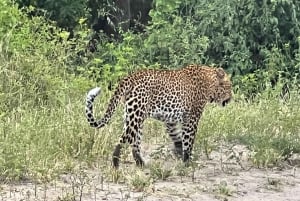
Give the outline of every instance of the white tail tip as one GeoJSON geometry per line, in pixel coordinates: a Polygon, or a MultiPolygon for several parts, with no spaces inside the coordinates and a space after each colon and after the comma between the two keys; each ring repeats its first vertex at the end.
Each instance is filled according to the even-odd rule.
{"type": "Polygon", "coordinates": [[[98,87],[92,89],[88,92],[88,96],[96,96],[100,93],[101,89],[98,87]]]}

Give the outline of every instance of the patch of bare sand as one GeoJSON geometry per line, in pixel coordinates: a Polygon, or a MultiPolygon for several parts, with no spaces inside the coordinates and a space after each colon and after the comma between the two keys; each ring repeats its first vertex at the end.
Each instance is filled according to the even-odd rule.
{"type": "MultiPolygon", "coordinates": [[[[222,147],[211,153],[211,159],[206,159],[206,157],[200,157],[198,161],[187,175],[179,176],[175,174],[164,181],[160,180],[154,182],[149,188],[142,192],[136,192],[126,183],[117,184],[106,181],[103,175],[99,169],[87,170],[83,179],[69,175],[62,175],[59,180],[46,184],[35,184],[30,182],[14,184],[2,184],[0,191],[0,200],[9,201],[19,201],[24,200],[33,201],[44,200],[51,201],[66,200],[71,200],[73,194],[77,200],[89,201],[104,200],[140,200],[153,201],[164,200],[162,201],[205,200],[209,201],[218,200],[247,201],[261,200],[262,201],[300,201],[300,169],[286,165],[285,167],[268,169],[259,169],[252,167],[248,159],[249,152],[244,146],[238,145],[230,147],[222,147]]],[[[168,158],[150,159],[150,163],[162,159],[167,166],[172,167],[176,167],[176,161],[170,157],[168,158]]],[[[163,150],[159,149],[159,155],[164,156],[163,152],[168,152],[168,149],[163,150]]],[[[151,149],[146,147],[147,152],[151,152],[151,149]]]]}

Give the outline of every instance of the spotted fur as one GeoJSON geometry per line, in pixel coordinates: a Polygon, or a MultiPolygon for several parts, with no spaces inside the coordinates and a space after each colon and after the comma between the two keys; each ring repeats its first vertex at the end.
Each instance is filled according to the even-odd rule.
{"type": "Polygon", "coordinates": [[[144,162],[141,156],[140,149],[142,134],[142,126],[146,118],[150,117],[164,122],[168,133],[174,144],[176,153],[181,157],[184,162],[188,162],[190,158],[193,146],[199,120],[206,104],[209,102],[215,102],[225,106],[232,97],[231,81],[223,69],[197,65],[191,65],[177,70],[141,70],[130,75],[121,80],[109,103],[103,118],[96,120],[93,114],[93,102],[95,98],[100,92],[100,88],[95,88],[89,91],[86,100],[86,114],[87,120],[92,127],[100,128],[107,124],[120,101],[124,100],[125,109],[124,130],[114,151],[113,156],[113,164],[116,169],[119,165],[120,153],[123,143],[129,143],[132,147],[132,153],[137,165],[143,166],[144,162]]]}

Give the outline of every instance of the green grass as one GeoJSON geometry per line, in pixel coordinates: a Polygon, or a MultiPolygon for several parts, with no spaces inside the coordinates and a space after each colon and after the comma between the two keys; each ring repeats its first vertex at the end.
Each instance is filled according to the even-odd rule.
{"type": "MultiPolygon", "coordinates": [[[[23,105],[2,117],[0,123],[0,170],[1,180],[39,179],[48,180],[65,171],[70,171],[80,162],[91,164],[101,161],[105,161],[104,165],[110,166],[111,152],[122,131],[122,107],[117,112],[109,125],[99,130],[91,129],[84,118],[84,95],[79,93],[77,97],[68,98],[64,106],[54,108],[50,107],[27,108],[23,105]]],[[[234,102],[223,108],[213,105],[207,107],[200,123],[195,148],[197,150],[204,151],[205,149],[212,150],[221,140],[232,143],[240,143],[248,145],[253,152],[253,162],[258,166],[274,165],[290,152],[300,152],[299,134],[300,116],[300,104],[296,93],[289,101],[283,102],[273,99],[267,100],[261,99],[253,103],[248,103],[244,101],[234,102]]],[[[154,140],[159,144],[159,139],[166,141],[164,128],[154,121],[147,121],[144,131],[145,135],[144,143],[153,142],[153,138],[158,138],[154,140]],[[152,136],[155,132],[157,136],[152,136]]],[[[107,104],[108,97],[104,95],[96,101],[96,114],[102,114],[107,104]]]]}
{"type": "Polygon", "coordinates": [[[272,97],[266,99],[264,98],[259,98],[255,101],[251,102],[242,101],[230,103],[226,108],[214,107],[213,106],[206,108],[199,131],[199,136],[197,139],[198,146],[202,146],[202,148],[210,150],[211,145],[213,149],[214,144],[219,141],[222,140],[233,143],[240,143],[248,145],[253,152],[253,162],[258,166],[263,166],[275,164],[284,157],[292,153],[300,152],[300,109],[299,94],[293,93],[290,99],[285,102],[272,97]]]}

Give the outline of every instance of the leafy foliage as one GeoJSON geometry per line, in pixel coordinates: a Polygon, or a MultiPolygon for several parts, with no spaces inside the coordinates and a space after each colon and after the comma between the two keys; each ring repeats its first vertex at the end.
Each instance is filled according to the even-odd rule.
{"type": "MultiPolygon", "coordinates": [[[[151,20],[146,27],[144,32],[134,33],[130,31],[125,32],[118,30],[123,40],[116,40],[101,33],[89,33],[97,45],[97,52],[90,56],[79,66],[74,67],[82,72],[98,73],[94,77],[104,83],[114,84],[120,76],[125,74],[134,69],[133,65],[147,66],[176,67],[192,63],[199,63],[223,66],[232,75],[236,90],[251,96],[263,90],[269,85],[273,86],[282,81],[285,90],[295,83],[290,80],[300,80],[299,72],[300,3],[296,1],[268,0],[217,0],[212,2],[207,0],[200,1],[190,0],[165,0],[154,0],[152,9],[149,14],[151,20]]],[[[56,1],[49,0],[45,1],[33,0],[35,1],[19,1],[20,5],[34,6],[46,10],[48,15],[62,27],[67,28],[71,33],[86,30],[87,26],[82,26],[85,22],[89,27],[98,22],[98,26],[106,26],[109,19],[118,18],[113,13],[117,13],[119,18],[122,12],[116,3],[109,1],[96,0],[56,1]],[[103,17],[103,21],[98,20],[103,17]]]]}
{"type": "Polygon", "coordinates": [[[8,1],[2,1],[0,4],[0,23],[2,28],[11,31],[0,31],[1,44],[0,55],[1,64],[0,75],[0,89],[1,93],[0,100],[1,116],[5,115],[13,110],[17,110],[24,105],[33,107],[37,106],[48,105],[56,106],[65,104],[65,95],[67,91],[70,94],[78,92],[88,85],[87,81],[79,77],[74,77],[74,74],[67,73],[66,71],[73,62],[75,56],[82,47],[78,43],[74,49],[74,41],[67,41],[68,33],[57,28],[50,22],[41,17],[33,17],[30,19],[15,6],[8,1]]]}
{"type": "MultiPolygon", "coordinates": [[[[67,116],[71,119],[60,119],[61,126],[65,123],[72,121],[72,109],[74,104],[71,98],[76,96],[80,97],[92,84],[89,80],[71,73],[69,69],[76,55],[82,48],[79,43],[74,46],[74,41],[67,40],[68,33],[59,29],[51,22],[42,17],[34,17],[28,18],[27,12],[31,12],[31,10],[21,12],[17,7],[8,0],[0,1],[0,106],[0,167],[1,176],[0,180],[7,178],[14,180],[23,179],[29,177],[42,177],[47,180],[48,175],[56,174],[48,170],[49,163],[53,165],[63,157],[73,157],[83,142],[79,140],[71,145],[64,142],[61,127],[49,122],[56,122],[58,116],[67,116]],[[58,150],[65,150],[63,154],[58,150]],[[61,111],[64,115],[58,115],[61,111]],[[16,123],[23,126],[16,126],[16,123]]],[[[69,159],[56,170],[69,169],[70,167],[69,159]]],[[[82,154],[89,154],[89,148],[84,153],[82,154]]],[[[84,147],[90,147],[87,143],[84,147]]],[[[84,39],[80,41],[84,44],[84,39]]],[[[76,125],[71,127],[76,129],[76,125]]]]}
{"type": "MultiPolygon", "coordinates": [[[[164,1],[156,0],[150,14],[151,20],[144,33],[135,34],[128,32],[123,34],[124,41],[119,42],[115,41],[113,46],[117,48],[125,46],[131,48],[136,55],[130,58],[132,63],[149,66],[157,64],[168,67],[176,67],[192,63],[200,63],[223,66],[233,77],[235,88],[248,96],[261,92],[270,85],[274,88],[275,84],[284,83],[283,91],[292,86],[295,80],[299,80],[299,67],[300,3],[289,1],[269,1],[231,0],[226,1],[220,0],[212,1],[196,1],[192,0],[186,1],[174,0],[164,1]],[[131,44],[125,39],[131,37],[131,44]]],[[[99,53],[105,46],[105,39],[98,45],[99,53]]],[[[111,65],[110,61],[103,60],[106,64],[111,65]]],[[[98,58],[105,54],[96,53],[98,58]]],[[[123,66],[125,73],[127,68],[123,66]]]]}
{"type": "Polygon", "coordinates": [[[155,58],[164,58],[160,61],[166,61],[168,65],[177,64],[182,65],[186,62],[176,62],[169,58],[169,54],[173,52],[178,56],[186,55],[186,59],[193,62],[198,52],[201,52],[196,61],[210,64],[214,63],[225,67],[234,77],[236,87],[245,93],[249,94],[261,91],[266,87],[265,82],[276,84],[279,78],[284,78],[288,84],[290,79],[297,79],[299,75],[299,69],[296,58],[299,53],[299,44],[298,37],[300,34],[300,3],[289,1],[265,1],[235,0],[225,1],[221,0],[213,1],[172,1],[155,1],[157,6],[151,11],[152,23],[150,26],[150,41],[153,36],[157,38],[162,37],[162,41],[167,41],[166,37],[170,38],[171,45],[167,44],[169,51],[163,46],[159,48],[160,42],[158,39],[155,49],[158,53],[155,58]],[[185,43],[188,44],[187,48],[183,48],[179,45],[185,43]],[[195,46],[202,44],[202,48],[195,48],[195,46]],[[182,24],[177,22],[182,20],[182,24]]]}

